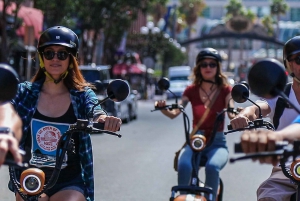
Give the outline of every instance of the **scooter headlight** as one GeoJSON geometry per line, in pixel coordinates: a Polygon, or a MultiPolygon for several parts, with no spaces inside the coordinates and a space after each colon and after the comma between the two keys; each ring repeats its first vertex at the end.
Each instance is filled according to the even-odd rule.
{"type": "Polygon", "coordinates": [[[205,148],[206,144],[206,140],[205,136],[201,135],[196,135],[192,136],[190,141],[191,143],[191,148],[195,151],[201,151],[205,148]]]}

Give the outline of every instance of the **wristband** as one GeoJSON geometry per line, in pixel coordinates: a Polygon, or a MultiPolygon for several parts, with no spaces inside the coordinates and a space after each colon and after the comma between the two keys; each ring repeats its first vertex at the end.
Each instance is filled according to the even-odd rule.
{"type": "Polygon", "coordinates": [[[8,127],[0,127],[0,134],[10,134],[11,132],[12,136],[15,136],[14,132],[8,127]]]}

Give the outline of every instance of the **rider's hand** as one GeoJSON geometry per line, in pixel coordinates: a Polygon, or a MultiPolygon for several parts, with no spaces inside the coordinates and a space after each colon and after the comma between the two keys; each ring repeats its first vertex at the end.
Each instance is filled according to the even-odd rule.
{"type": "MultiPolygon", "coordinates": [[[[277,135],[275,131],[265,130],[253,130],[249,131],[246,131],[242,134],[241,139],[241,144],[244,152],[247,153],[251,153],[269,151],[274,151],[276,146],[276,142],[278,141],[282,141],[283,140],[281,136],[282,135],[277,135]]],[[[274,157],[260,157],[259,159],[260,163],[267,163],[275,165],[279,164],[278,163],[278,158],[274,157]]]]}
{"type": "Polygon", "coordinates": [[[21,163],[22,161],[22,157],[18,150],[19,150],[18,144],[18,140],[13,136],[10,134],[1,134],[0,132],[0,166],[4,163],[6,156],[6,155],[9,151],[13,156],[15,160],[16,163],[21,163]]]}
{"type": "Polygon", "coordinates": [[[240,114],[238,115],[231,120],[230,123],[233,129],[235,129],[244,128],[248,126],[248,122],[251,121],[244,115],[240,114]]]}
{"type": "Polygon", "coordinates": [[[18,150],[19,150],[18,146],[18,142],[21,138],[22,134],[22,122],[20,118],[13,108],[11,104],[10,103],[6,103],[1,105],[0,106],[0,127],[9,127],[14,134],[14,137],[12,133],[5,134],[1,133],[0,134],[0,165],[2,165],[5,159],[7,152],[10,151],[14,158],[16,163],[20,163],[22,162],[22,158],[18,150]]]}
{"type": "Polygon", "coordinates": [[[104,128],[104,130],[106,130],[115,132],[119,130],[122,123],[122,120],[119,118],[113,116],[101,115],[97,120],[97,122],[104,123],[105,123],[104,128]]]}
{"type": "Polygon", "coordinates": [[[158,100],[157,102],[156,100],[154,106],[157,107],[162,107],[166,106],[166,101],[164,100],[158,100]]]}

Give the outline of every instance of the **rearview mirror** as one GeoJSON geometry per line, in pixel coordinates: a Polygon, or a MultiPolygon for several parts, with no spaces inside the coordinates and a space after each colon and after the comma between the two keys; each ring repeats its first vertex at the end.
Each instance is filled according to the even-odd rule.
{"type": "Polygon", "coordinates": [[[2,103],[10,100],[14,98],[17,92],[19,81],[18,75],[14,69],[10,66],[6,64],[0,64],[0,103],[2,103]]]}
{"type": "Polygon", "coordinates": [[[283,92],[287,82],[287,76],[285,72],[285,66],[276,59],[264,59],[259,61],[252,66],[249,71],[248,77],[249,85],[251,91],[258,96],[266,98],[272,98],[279,95],[287,102],[300,114],[300,109],[293,104],[285,94],[284,92],[283,92]]]}
{"type": "Polygon", "coordinates": [[[247,85],[243,83],[239,83],[241,84],[237,84],[232,88],[231,95],[234,101],[238,103],[242,103],[246,102],[249,98],[249,92],[248,83],[247,85]]]}
{"type": "Polygon", "coordinates": [[[165,77],[164,77],[160,79],[157,84],[158,89],[163,90],[161,91],[165,91],[169,89],[170,85],[169,79],[165,77]]]}
{"type": "Polygon", "coordinates": [[[269,98],[270,98],[274,97],[278,95],[283,91],[285,86],[287,82],[287,76],[285,72],[285,68],[284,65],[277,60],[276,59],[266,58],[268,59],[263,59],[254,64],[249,70],[248,77],[249,86],[251,91],[251,92],[260,97],[269,98]]]}
{"type": "Polygon", "coordinates": [[[108,84],[107,89],[107,94],[110,99],[116,102],[119,102],[125,100],[129,94],[130,88],[128,84],[123,80],[119,79],[115,79],[108,84]]]}

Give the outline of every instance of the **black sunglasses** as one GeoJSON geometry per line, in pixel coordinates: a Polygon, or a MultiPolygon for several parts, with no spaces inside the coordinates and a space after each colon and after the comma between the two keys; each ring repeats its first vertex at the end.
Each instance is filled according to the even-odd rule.
{"type": "Polygon", "coordinates": [[[202,68],[207,68],[209,66],[211,68],[216,68],[217,66],[217,64],[215,63],[201,63],[198,65],[202,68]]]}
{"type": "Polygon", "coordinates": [[[50,60],[52,60],[54,57],[56,53],[58,59],[61,60],[66,60],[68,57],[70,53],[66,51],[60,51],[56,52],[51,50],[45,50],[47,51],[43,52],[43,54],[45,58],[45,59],[50,60]]]}
{"type": "Polygon", "coordinates": [[[300,55],[294,58],[295,59],[291,59],[287,60],[290,62],[293,61],[298,65],[300,65],[300,55]]]}

